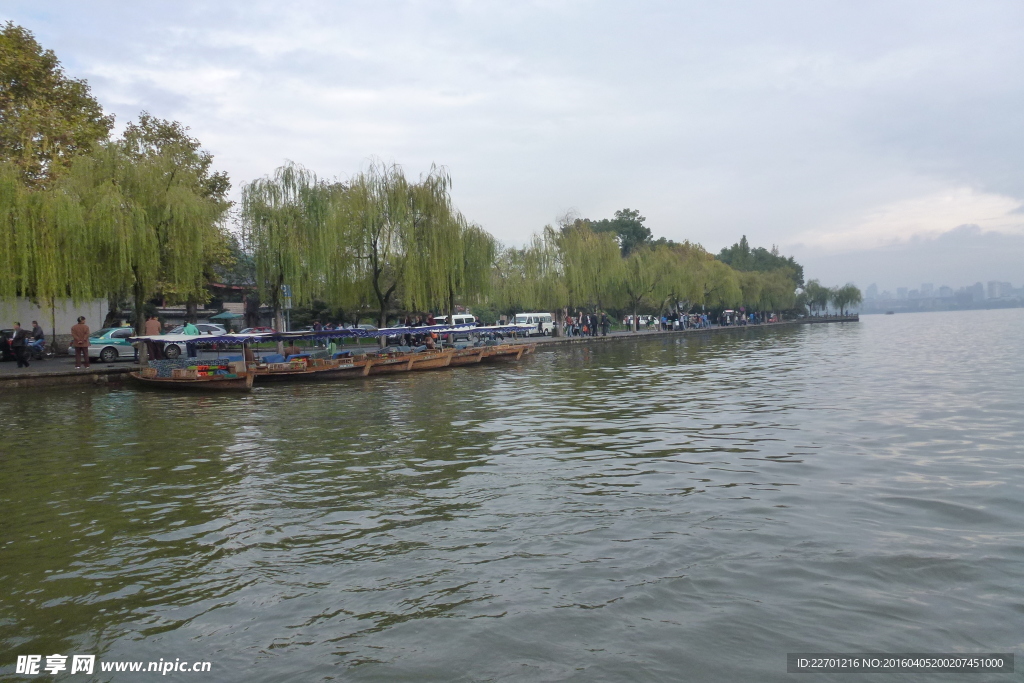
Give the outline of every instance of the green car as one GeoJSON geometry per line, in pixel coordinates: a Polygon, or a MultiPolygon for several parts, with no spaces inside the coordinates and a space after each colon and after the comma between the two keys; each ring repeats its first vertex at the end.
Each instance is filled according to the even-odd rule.
{"type": "MultiPolygon", "coordinates": [[[[90,334],[88,354],[90,359],[96,358],[105,363],[111,363],[119,359],[132,360],[137,356],[137,352],[133,345],[127,339],[135,334],[133,328],[127,327],[118,327],[116,328],[104,328],[90,334]]],[[[69,347],[69,355],[74,356],[75,351],[74,347],[69,347]]]]}

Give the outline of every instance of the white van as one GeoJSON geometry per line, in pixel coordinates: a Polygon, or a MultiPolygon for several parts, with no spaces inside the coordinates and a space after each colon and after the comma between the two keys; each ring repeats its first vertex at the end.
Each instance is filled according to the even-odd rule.
{"type": "MultiPolygon", "coordinates": [[[[455,314],[452,316],[455,327],[471,325],[476,327],[477,323],[477,318],[471,314],[455,314]]],[[[441,317],[435,317],[435,325],[448,325],[448,316],[443,316],[441,317]]]]}
{"type": "Polygon", "coordinates": [[[551,313],[538,312],[516,313],[513,323],[515,325],[527,325],[535,328],[527,334],[531,335],[536,334],[550,335],[554,329],[554,321],[551,313]]]}

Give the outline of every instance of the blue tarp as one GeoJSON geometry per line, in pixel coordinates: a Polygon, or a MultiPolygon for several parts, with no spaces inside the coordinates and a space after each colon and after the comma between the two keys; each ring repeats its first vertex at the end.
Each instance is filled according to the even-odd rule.
{"type": "Polygon", "coordinates": [[[477,334],[498,334],[527,333],[537,330],[536,326],[528,325],[486,326],[482,327],[434,325],[430,326],[386,328],[375,330],[355,328],[337,330],[305,331],[251,334],[200,335],[196,336],[178,334],[131,337],[128,341],[139,341],[170,342],[190,344],[203,343],[233,344],[306,340],[324,340],[354,338],[373,338],[397,336],[408,334],[416,335],[434,332],[439,334],[462,333],[477,334]]]}

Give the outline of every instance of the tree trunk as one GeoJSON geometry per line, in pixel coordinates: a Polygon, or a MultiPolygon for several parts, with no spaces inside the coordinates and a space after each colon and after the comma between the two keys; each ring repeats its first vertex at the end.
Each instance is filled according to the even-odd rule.
{"type": "Polygon", "coordinates": [[[632,330],[634,333],[638,332],[638,320],[637,309],[635,304],[633,308],[632,323],[632,330]]]}
{"type": "MultiPolygon", "coordinates": [[[[279,298],[275,296],[274,305],[274,329],[278,331],[283,331],[284,327],[283,312],[280,303],[279,298]]],[[[284,351],[284,345],[283,341],[277,341],[277,353],[283,355],[284,351]]]]}
{"type": "Polygon", "coordinates": [[[114,321],[117,319],[119,311],[119,300],[117,295],[111,294],[108,297],[108,311],[101,327],[115,327],[114,321]]]}
{"type": "Polygon", "coordinates": [[[449,288],[448,307],[448,324],[454,326],[454,317],[455,297],[454,288],[450,286],[449,288]]]}
{"type": "Polygon", "coordinates": [[[56,335],[55,322],[55,298],[51,298],[51,328],[52,332],[51,347],[51,351],[55,356],[57,353],[56,335]]]}
{"type": "MultiPolygon", "coordinates": [[[[134,286],[134,299],[135,333],[140,336],[144,334],[144,292],[136,275],[136,283],[134,286]]],[[[139,342],[137,352],[140,365],[146,365],[148,362],[148,349],[145,343],[139,342]]]]}

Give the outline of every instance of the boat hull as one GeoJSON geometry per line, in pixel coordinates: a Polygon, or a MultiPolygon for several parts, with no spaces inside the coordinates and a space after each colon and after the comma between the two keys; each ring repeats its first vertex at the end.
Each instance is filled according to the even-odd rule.
{"type": "Polygon", "coordinates": [[[254,377],[250,372],[237,378],[223,379],[188,379],[166,378],[151,378],[143,377],[137,372],[130,372],[130,378],[144,386],[163,389],[191,391],[212,392],[230,391],[245,392],[251,391],[254,377]]]}
{"type": "Polygon", "coordinates": [[[389,374],[410,371],[415,361],[411,354],[402,356],[375,358],[371,359],[371,365],[368,374],[372,375],[389,374]]]}
{"type": "Polygon", "coordinates": [[[487,348],[489,352],[485,354],[483,360],[487,362],[511,362],[518,361],[525,355],[533,352],[536,348],[536,344],[506,344],[487,348]]]}
{"type": "Polygon", "coordinates": [[[356,379],[366,376],[371,360],[360,360],[350,364],[340,365],[330,365],[323,367],[311,367],[304,370],[288,371],[252,370],[258,383],[302,381],[327,381],[347,379],[356,379]]]}
{"type": "Polygon", "coordinates": [[[450,350],[426,352],[417,353],[411,368],[413,371],[422,370],[438,369],[450,366],[454,351],[450,350]]]}
{"type": "Polygon", "coordinates": [[[481,363],[486,352],[486,347],[473,348],[457,350],[453,353],[449,366],[461,366],[481,363]]]}

